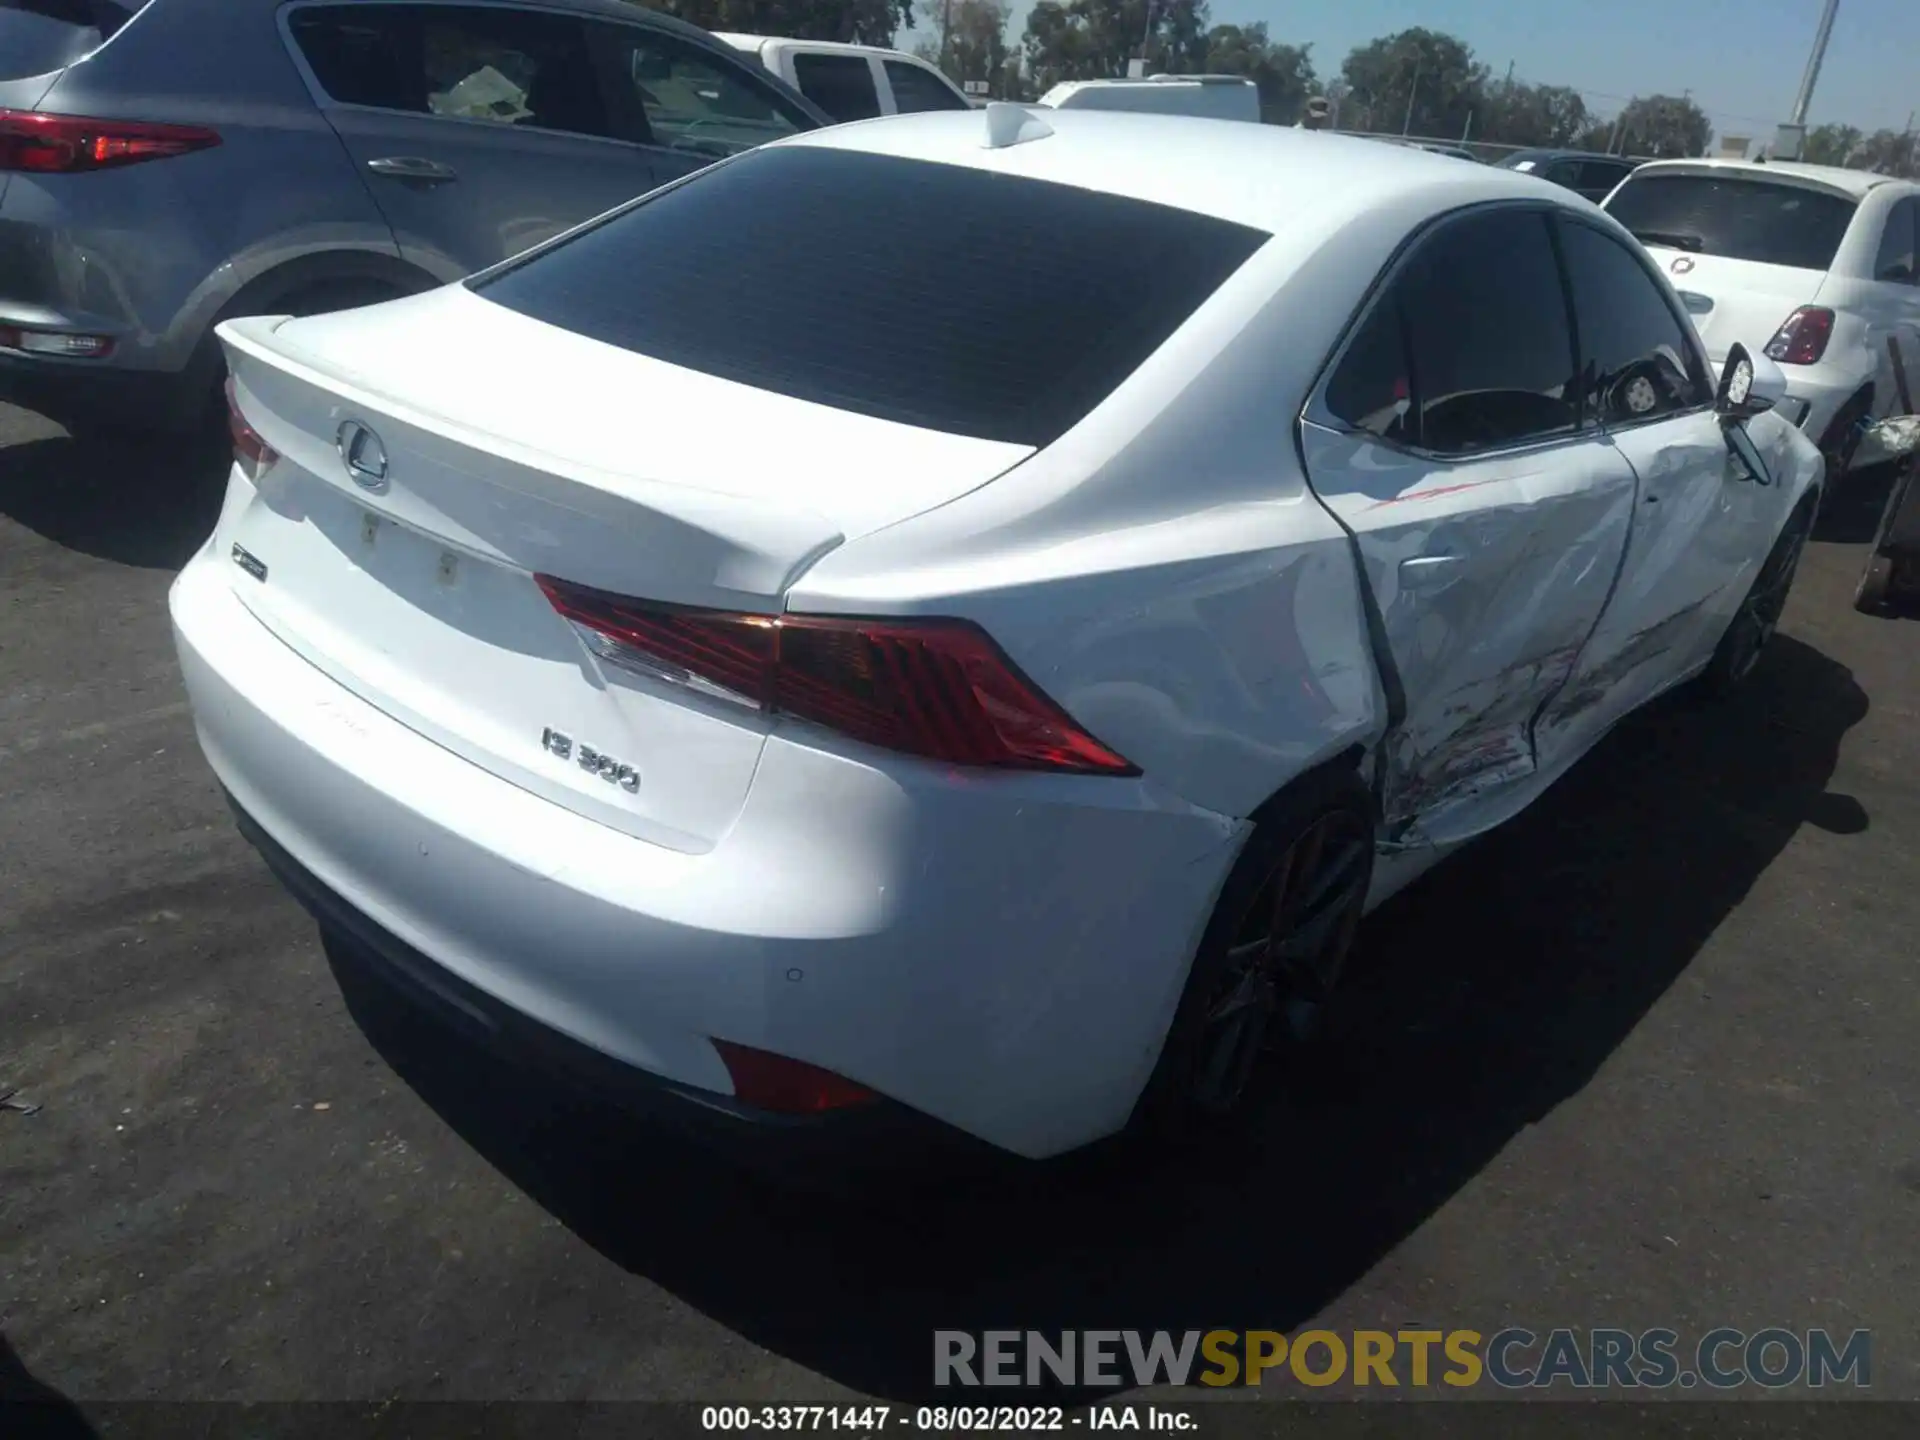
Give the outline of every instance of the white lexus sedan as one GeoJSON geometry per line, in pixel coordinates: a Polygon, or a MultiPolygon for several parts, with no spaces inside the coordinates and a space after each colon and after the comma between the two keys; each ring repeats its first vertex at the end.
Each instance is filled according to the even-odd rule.
{"type": "Polygon", "coordinates": [[[351,313],[225,324],[236,459],[218,529],[171,590],[176,638],[204,750],[249,835],[343,954],[366,962],[488,1039],[537,1051],[752,1147],[890,1147],[915,1135],[1046,1157],[1128,1129],[1181,1132],[1242,1102],[1261,1050],[1324,1001],[1361,915],[1457,845],[1523,810],[1628,712],[1683,681],[1738,682],[1773,631],[1819,499],[1820,456],[1770,405],[1780,372],[1740,350],[1717,379],[1671,287],[1616,221],[1538,178],[1354,138],[1208,120],[995,106],[822,129],[718,164],[459,285],[351,313]]]}

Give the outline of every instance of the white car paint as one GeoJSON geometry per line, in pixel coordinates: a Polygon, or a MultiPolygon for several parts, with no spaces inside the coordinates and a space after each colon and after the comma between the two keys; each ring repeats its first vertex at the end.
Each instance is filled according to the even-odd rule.
{"type": "Polygon", "coordinates": [[[940,69],[917,56],[896,50],[846,43],[754,35],[731,32],[715,32],[715,38],[754,58],[818,104],[825,97],[809,90],[803,68],[795,62],[804,57],[847,57],[865,62],[876,111],[881,116],[913,111],[913,105],[902,105],[887,67],[911,67],[951,97],[951,109],[972,109],[974,104],[940,69]]]}
{"type": "Polygon", "coordinates": [[[1043,109],[1090,109],[1259,122],[1261,118],[1259,91],[1253,81],[1237,76],[1157,75],[1134,79],[1100,79],[1062,82],[1051,88],[1034,103],[1043,109]]]}
{"type": "Polygon", "coordinates": [[[990,149],[982,115],[925,115],[823,130],[774,146],[874,153],[1103,191],[1253,225],[1271,236],[1106,398],[1043,449],[936,433],[697,374],[528,319],[462,287],[327,318],[240,320],[222,328],[241,414],[279,456],[255,478],[237,464],[217,529],[171,590],[174,630],[203,748],[219,780],[273,840],[360,912],[455,975],[547,1026],[674,1083],[725,1096],[733,1083],[709,1036],[806,1060],[1022,1156],[1053,1155],[1122,1128],[1153,1066],[1211,909],[1264,801],[1315,765],[1352,762],[1379,776],[1389,810],[1370,904],[1377,904],[1465,839],[1526,806],[1630,707],[1700,669],[1772,537],[1819,476],[1818,455],[1776,415],[1746,421],[1772,472],[1767,487],[1729,479],[1715,415],[1684,417],[1674,446],[1645,431],[1527,454],[1421,461],[1314,420],[1311,403],[1352,319],[1412,233],[1451,213],[1510,203],[1612,223],[1544,181],[1360,140],[1175,118],[1059,112],[1042,139],[990,149]],[[957,618],[976,623],[1074,720],[1139,768],[1129,776],[982,770],[922,760],[606,665],[535,588],[535,571],[653,600],[772,614],[957,618]],[[542,751],[542,728],[566,729],[641,771],[631,794],[542,751]],[[390,465],[375,491],[353,481],[334,442],[349,419],[377,429],[390,465]],[[1523,722],[1582,683],[1590,692],[1531,756],[1523,722]],[[1638,636],[1690,612],[1686,642],[1620,660],[1638,636]],[[1407,561],[1460,559],[1429,591],[1407,561]]]}
{"type": "Polygon", "coordinates": [[[1635,171],[1604,203],[1610,209],[1629,187],[1674,174],[1726,177],[1844,197],[1858,207],[1830,266],[1823,270],[1762,263],[1721,255],[1692,253],[1650,241],[1647,246],[1687,302],[1715,364],[1736,341],[1758,356],[1799,306],[1818,305],[1835,311],[1833,334],[1818,363],[1788,366],[1788,403],[1782,410],[1819,444],[1848,401],[1871,389],[1870,419],[1902,413],[1888,341],[1900,349],[1910,393],[1920,389],[1920,278],[1896,283],[1876,278],[1876,266],[1890,222],[1920,226],[1920,185],[1872,173],[1834,167],[1724,159],[1652,162],[1635,171]]]}

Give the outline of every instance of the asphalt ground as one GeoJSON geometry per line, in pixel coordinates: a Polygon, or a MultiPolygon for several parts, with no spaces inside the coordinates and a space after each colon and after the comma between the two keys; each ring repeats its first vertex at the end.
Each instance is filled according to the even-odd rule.
{"type": "Polygon", "coordinates": [[[850,1199],[799,1195],[756,1183],[452,1038],[328,963],[312,926],[239,837],[196,747],[167,629],[165,589],[217,512],[219,472],[163,446],[82,446],[36,418],[0,408],[0,1088],[39,1110],[0,1109],[0,1392],[104,1399],[598,1398],[786,1401],[927,1395],[933,1329],[1577,1327],[1872,1329],[1874,1395],[1920,1399],[1920,1006],[1915,981],[1920,925],[1920,625],[1852,611],[1876,487],[1830,509],[1796,586],[1784,633],[1743,695],[1721,707],[1669,702],[1627,724],[1520,821],[1437,870],[1369,922],[1330,1033],[1247,1137],[1215,1154],[1147,1167],[1084,1167],[850,1199]]]}

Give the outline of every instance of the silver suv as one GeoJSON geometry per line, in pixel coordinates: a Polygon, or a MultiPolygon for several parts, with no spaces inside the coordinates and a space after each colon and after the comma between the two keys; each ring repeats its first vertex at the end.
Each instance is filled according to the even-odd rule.
{"type": "Polygon", "coordinates": [[[221,365],[212,326],[236,314],[313,313],[380,301],[459,279],[721,157],[830,121],[799,93],[700,29],[611,0],[0,0],[0,398],[44,413],[71,428],[182,429],[218,412],[221,365]]]}

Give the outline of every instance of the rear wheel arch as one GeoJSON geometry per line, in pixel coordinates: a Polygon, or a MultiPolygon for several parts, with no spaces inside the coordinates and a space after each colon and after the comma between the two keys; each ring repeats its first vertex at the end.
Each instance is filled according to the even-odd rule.
{"type": "Polygon", "coordinates": [[[243,316],[267,314],[312,314],[403,297],[436,287],[439,282],[426,272],[393,256],[374,251],[336,250],[297,257],[255,276],[221,304],[204,328],[193,357],[194,389],[206,398],[206,403],[217,411],[224,367],[215,330],[222,322],[243,316]]]}
{"type": "Polygon", "coordinates": [[[1247,923],[1261,903],[1275,870],[1302,836],[1314,831],[1330,814],[1342,817],[1346,835],[1364,837],[1362,867],[1347,913],[1337,926],[1338,942],[1314,961],[1312,980],[1297,994],[1283,995],[1275,1023],[1291,1024],[1316,1011],[1337,978],[1370,884],[1378,814],[1376,798],[1364,772],[1366,746],[1356,743],[1294,777],[1255,809],[1241,850],[1220,888],[1170,1014],[1158,1057],[1134,1107],[1128,1133],[1142,1142],[1190,1137],[1209,1128],[1210,1107],[1196,1100],[1195,1081],[1205,1070],[1211,1053],[1210,1010],[1247,923]]]}

